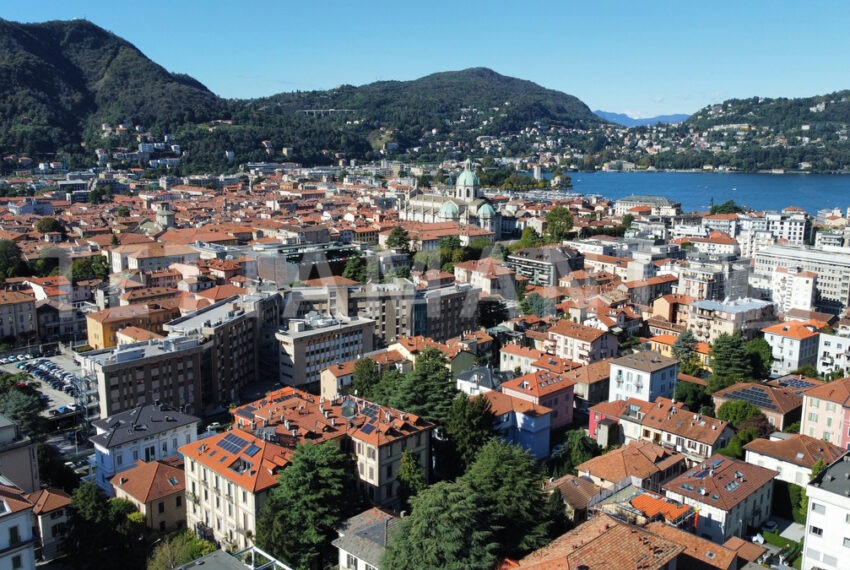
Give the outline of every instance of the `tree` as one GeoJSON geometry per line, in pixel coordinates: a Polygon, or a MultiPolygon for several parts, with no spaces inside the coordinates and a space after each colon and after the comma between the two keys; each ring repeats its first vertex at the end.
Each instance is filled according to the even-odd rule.
{"type": "Polygon", "coordinates": [[[634,215],[628,213],[623,215],[621,223],[622,226],[627,229],[630,228],[634,220],[634,215]]]}
{"type": "Polygon", "coordinates": [[[549,298],[543,297],[537,293],[530,293],[523,298],[519,305],[521,311],[526,315],[534,314],[539,317],[551,316],[555,314],[555,301],[549,298]]]}
{"type": "Polygon", "coordinates": [[[704,406],[709,406],[713,408],[713,401],[711,397],[703,386],[691,382],[679,381],[676,385],[674,392],[674,399],[685,404],[689,410],[699,410],[704,406]]]}
{"type": "Polygon", "coordinates": [[[351,392],[366,399],[370,399],[381,380],[380,370],[376,362],[370,358],[361,358],[355,363],[352,380],[351,388],[351,392]]]}
{"type": "Polygon", "coordinates": [[[399,486],[398,490],[400,506],[401,510],[410,510],[410,500],[427,487],[419,457],[406,449],[402,454],[397,479],[399,486]]]}
{"type": "Polygon", "coordinates": [[[113,234],[111,238],[111,246],[115,247],[120,245],[120,241],[117,235],[113,234]]]}
{"type": "Polygon", "coordinates": [[[741,337],[737,334],[733,335],[721,334],[715,341],[711,349],[711,363],[713,372],[708,381],[709,391],[712,393],[751,376],[750,356],[745,352],[741,337]]]}
{"type": "Polygon", "coordinates": [[[63,227],[59,221],[55,218],[51,217],[43,217],[37,222],[36,226],[36,230],[40,233],[44,234],[52,232],[59,232],[63,231],[63,227]]]}
{"type": "Polygon", "coordinates": [[[81,280],[97,278],[98,279],[105,279],[109,276],[110,268],[109,263],[106,257],[98,255],[77,258],[72,261],[71,272],[73,280],[81,280]]]}
{"type": "Polygon", "coordinates": [[[461,473],[472,463],[479,451],[493,436],[493,425],[495,418],[489,399],[481,395],[471,399],[461,393],[456,396],[452,404],[445,430],[446,434],[453,444],[460,462],[461,473]]]}
{"type": "Polygon", "coordinates": [[[497,297],[486,297],[479,300],[478,305],[478,324],[483,328],[488,329],[496,326],[505,321],[509,318],[509,311],[505,301],[497,297]]]}
{"type": "Polygon", "coordinates": [[[409,253],[409,246],[410,242],[407,230],[400,226],[395,226],[386,240],[387,247],[405,253],[409,253]]]}
{"type": "Polygon", "coordinates": [[[734,200],[730,200],[718,205],[712,205],[710,209],[710,215],[721,214],[731,214],[740,213],[744,211],[741,207],[736,204],[734,200]]]}
{"type": "Polygon", "coordinates": [[[450,372],[446,365],[445,357],[436,349],[429,347],[421,352],[417,357],[413,371],[403,376],[391,396],[390,405],[395,408],[417,415],[441,427],[445,427],[456,391],[455,385],[450,372]]]}
{"type": "Polygon", "coordinates": [[[399,521],[396,532],[386,550],[380,567],[386,570],[418,570],[428,568],[451,570],[466,570],[472,568],[493,568],[497,560],[497,547],[487,515],[469,485],[463,482],[441,482],[424,490],[412,500],[413,512],[399,521]]]}
{"type": "Polygon", "coordinates": [[[784,433],[798,434],[800,433],[801,423],[800,421],[796,421],[786,426],[783,430],[784,433]]]}
{"type": "Polygon", "coordinates": [[[731,400],[722,404],[717,411],[718,418],[727,422],[737,428],[743,421],[762,413],[761,410],[751,403],[744,400],[731,400]]]}
{"type": "Polygon", "coordinates": [[[543,476],[533,458],[526,450],[498,439],[491,439],[482,448],[462,479],[467,483],[486,513],[486,527],[493,530],[493,537],[499,545],[499,553],[504,556],[519,557],[548,543],[548,520],[541,519],[540,514],[545,509],[546,499],[543,492],[543,476]]]}
{"type": "Polygon", "coordinates": [[[573,226],[573,216],[567,208],[558,206],[554,208],[547,213],[545,218],[546,222],[546,232],[549,240],[553,242],[560,242],[566,239],[573,226]]]}
{"type": "Polygon", "coordinates": [[[566,432],[562,448],[551,456],[548,462],[548,469],[551,476],[558,477],[568,474],[575,474],[577,466],[601,454],[602,450],[596,442],[585,433],[583,429],[577,429],[566,432]]]}
{"type": "Polygon", "coordinates": [[[0,241],[0,281],[10,277],[15,277],[23,274],[26,267],[22,257],[22,253],[19,247],[11,240],[4,239],[0,241]]]}
{"type": "Polygon", "coordinates": [[[679,360],[680,364],[680,372],[684,374],[695,376],[702,373],[702,369],[699,363],[699,357],[697,351],[698,342],[691,329],[686,329],[677,339],[673,344],[672,351],[673,356],[679,360]]]}
{"type": "Polygon", "coordinates": [[[520,240],[519,240],[512,245],[510,249],[514,251],[521,249],[539,246],[543,244],[543,240],[534,228],[527,226],[523,229],[520,240]]]}
{"type": "Polygon", "coordinates": [[[792,371],[792,374],[796,375],[800,375],[806,377],[814,378],[818,378],[819,376],[818,372],[815,366],[811,364],[806,364],[792,371]]]}
{"type": "Polygon", "coordinates": [[[130,210],[126,205],[122,205],[117,209],[116,214],[118,217],[125,218],[130,216],[130,210]]]}
{"type": "Polygon", "coordinates": [[[215,551],[217,547],[211,542],[198,538],[190,530],[184,530],[167,538],[157,545],[147,565],[147,570],[171,570],[215,551]]]}
{"type": "Polygon", "coordinates": [[[329,542],[336,536],[334,528],[345,516],[346,495],[349,485],[349,459],[332,441],[321,444],[304,443],[298,446],[292,456],[291,462],[282,472],[279,478],[279,486],[272,491],[258,518],[256,539],[259,546],[277,558],[299,569],[308,569],[317,563],[321,564],[324,556],[330,552],[329,542]]]}
{"type": "Polygon", "coordinates": [[[759,337],[746,342],[744,346],[745,353],[750,357],[750,365],[752,372],[752,376],[758,379],[763,379],[769,377],[773,360],[772,349],[769,343],[763,338],[759,337]]]}
{"type": "Polygon", "coordinates": [[[344,277],[365,284],[368,280],[367,260],[358,255],[349,258],[346,262],[342,275],[344,277]]]}
{"type": "Polygon", "coordinates": [[[22,433],[30,436],[34,436],[41,432],[42,420],[40,413],[43,407],[37,391],[13,388],[0,394],[0,412],[17,424],[22,433]]]}

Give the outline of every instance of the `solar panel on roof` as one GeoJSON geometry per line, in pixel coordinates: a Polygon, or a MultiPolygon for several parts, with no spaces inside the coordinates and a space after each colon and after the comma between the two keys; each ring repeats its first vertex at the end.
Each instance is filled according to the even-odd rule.
{"type": "Polygon", "coordinates": [[[253,457],[260,449],[257,445],[253,444],[252,444],[245,450],[245,454],[249,456],[249,457],[253,457]]]}
{"type": "Polygon", "coordinates": [[[361,430],[362,432],[367,435],[371,434],[374,430],[375,426],[371,424],[366,424],[361,430]]]}
{"type": "Polygon", "coordinates": [[[248,445],[248,442],[234,434],[230,433],[217,443],[217,446],[227,452],[235,454],[248,445]]]}

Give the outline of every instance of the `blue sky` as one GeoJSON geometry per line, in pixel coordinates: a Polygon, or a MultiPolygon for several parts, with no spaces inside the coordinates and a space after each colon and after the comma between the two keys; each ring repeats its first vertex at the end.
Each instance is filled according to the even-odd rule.
{"type": "Polygon", "coordinates": [[[0,17],[22,23],[82,17],[128,40],[169,71],[190,74],[220,96],[239,98],[265,96],[285,91],[323,89],[343,84],[359,85],[378,80],[409,80],[435,72],[483,66],[577,96],[592,108],[638,116],[693,112],[706,105],[731,98],[812,96],[850,88],[850,52],[847,48],[847,32],[850,28],[850,2],[764,0],[713,1],[709,2],[540,0],[532,2],[480,1],[289,1],[151,0],[135,3],[93,0],[29,0],[25,2],[4,2],[0,17]]]}

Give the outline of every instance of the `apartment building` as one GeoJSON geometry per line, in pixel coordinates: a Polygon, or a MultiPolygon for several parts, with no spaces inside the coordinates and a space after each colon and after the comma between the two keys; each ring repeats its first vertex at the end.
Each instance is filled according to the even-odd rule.
{"type": "Polygon", "coordinates": [[[748,297],[748,290],[749,260],[743,260],[718,258],[714,259],[703,256],[689,256],[687,265],[676,265],[674,269],[679,279],[676,293],[696,299],[721,300],[728,298],[732,299],[748,297]]]}
{"type": "Polygon", "coordinates": [[[755,338],[764,327],[776,322],[776,304],[770,301],[746,298],[740,298],[731,300],[705,300],[695,301],[689,305],[688,309],[686,325],[694,334],[698,341],[711,345],[723,334],[731,335],[738,334],[745,340],[755,338]]]}
{"type": "Polygon", "coordinates": [[[774,432],[769,439],[758,438],[744,445],[746,462],[771,469],[779,473],[775,479],[789,483],[804,486],[811,480],[812,467],[820,460],[827,466],[840,457],[845,450],[833,444],[802,434],[789,434],[781,432],[774,432]]]}
{"type": "Polygon", "coordinates": [[[606,331],[562,319],[549,329],[548,336],[554,352],[556,356],[582,364],[589,364],[596,361],[616,356],[619,347],[617,337],[606,331]]]}
{"type": "Polygon", "coordinates": [[[110,497],[114,495],[114,490],[110,481],[114,475],[134,467],[139,460],[149,462],[168,458],[177,455],[180,446],[194,442],[197,438],[199,418],[159,405],[146,405],[91,422],[97,433],[91,438],[95,452],[96,484],[110,497]]]}
{"type": "Polygon", "coordinates": [[[634,208],[643,207],[649,207],[648,214],[655,216],[675,217],[681,214],[681,203],[669,199],[665,197],[649,195],[630,195],[616,200],[614,207],[614,216],[621,216],[631,213],[634,208]]]}
{"type": "Polygon", "coordinates": [[[761,413],[765,415],[770,425],[777,430],[782,430],[794,423],[800,421],[802,406],[802,398],[795,389],[748,382],[739,382],[718,391],[712,395],[716,412],[724,404],[731,401],[739,400],[747,402],[759,409],[761,413]]]}
{"type": "Polygon", "coordinates": [[[19,343],[23,344],[38,337],[38,319],[36,313],[35,297],[20,292],[12,291],[0,291],[0,338],[13,339],[13,343],[19,343]]]}
{"type": "Polygon", "coordinates": [[[800,433],[835,444],[843,449],[850,449],[850,378],[845,378],[828,383],[818,385],[803,391],[803,406],[800,433]]]}
{"type": "Polygon", "coordinates": [[[658,397],[672,398],[677,381],[679,363],[677,359],[665,356],[653,351],[642,351],[611,360],[608,401],[623,400],[634,398],[648,402],[654,402],[658,397]]]}
{"type": "Polygon", "coordinates": [[[755,255],[753,271],[749,278],[749,282],[752,289],[759,292],[762,297],[771,296],[773,289],[772,281],[777,267],[783,267],[796,271],[815,273],[816,304],[817,308],[826,312],[837,313],[850,305],[850,248],[826,247],[819,249],[803,246],[774,245],[762,249],[755,255]]]}
{"type": "Polygon", "coordinates": [[[334,317],[310,313],[303,319],[290,319],[288,329],[278,331],[275,336],[279,343],[280,373],[280,381],[289,386],[319,385],[322,371],[331,365],[358,358],[373,350],[374,320],[357,317],[334,317]]]}
{"type": "Polygon", "coordinates": [[[489,400],[495,419],[493,429],[494,433],[503,440],[526,449],[535,459],[542,460],[549,456],[552,410],[529,400],[516,397],[494,390],[482,392],[480,396],[489,400]]]}
{"type": "Polygon", "coordinates": [[[552,410],[550,428],[558,428],[572,424],[573,418],[574,381],[563,375],[543,370],[539,370],[502,383],[500,389],[504,394],[540,405],[552,410]]]}
{"type": "Polygon", "coordinates": [[[190,336],[201,336],[204,350],[202,364],[205,371],[203,391],[205,405],[215,406],[224,405],[237,401],[239,390],[258,379],[273,380],[279,378],[279,349],[275,335],[279,326],[282,310],[282,299],[279,294],[253,293],[227,298],[164,325],[164,329],[173,335],[190,336]]]}
{"type": "Polygon", "coordinates": [[[663,488],[667,497],[698,510],[700,515],[695,519],[696,531],[699,536],[720,544],[735,536],[746,536],[750,528],[758,528],[770,518],[773,493],[773,481],[778,472],[717,454],[706,458],[701,465],[696,466],[665,484],[663,488]]]}
{"type": "Polygon", "coordinates": [[[236,428],[225,432],[183,445],[178,449],[184,458],[184,463],[187,527],[203,538],[221,543],[235,549],[245,548],[251,545],[256,532],[257,518],[272,489],[277,486],[279,473],[287,464],[292,452],[272,442],[236,428]]]}
{"type": "Polygon", "coordinates": [[[817,361],[816,366],[819,374],[825,375],[836,372],[842,375],[847,374],[850,369],[850,338],[844,334],[840,335],[832,334],[828,334],[821,331],[818,337],[817,361]]]}
{"type": "Polygon", "coordinates": [[[817,323],[793,321],[788,321],[770,326],[762,329],[765,341],[771,346],[773,360],[771,364],[771,376],[775,377],[787,375],[803,366],[808,365],[816,366],[817,362],[819,339],[819,328],[817,323]]]}
{"type": "Polygon", "coordinates": [[[114,476],[111,481],[115,492],[115,497],[130,501],[144,517],[146,526],[150,531],[163,533],[178,530],[186,526],[185,482],[184,472],[182,468],[164,461],[143,462],[139,460],[135,466],[114,476]]]}
{"type": "Polygon", "coordinates": [[[376,505],[398,506],[398,484],[397,479],[403,452],[407,451],[417,458],[427,482],[430,463],[430,439],[434,425],[417,416],[351,396],[347,396],[326,400],[292,387],[285,387],[268,394],[264,399],[233,409],[234,424],[238,429],[274,442],[288,449],[294,449],[298,444],[334,441],[344,451],[352,454],[356,468],[354,475],[363,494],[376,505]]]}
{"type": "Polygon", "coordinates": [[[79,355],[77,359],[84,374],[93,377],[96,381],[100,415],[103,418],[147,404],[159,402],[190,413],[201,413],[203,397],[202,356],[203,348],[198,337],[171,337],[118,346],[113,349],[87,352],[79,355]]]}
{"type": "Polygon", "coordinates": [[[0,477],[0,568],[17,569],[31,569],[36,568],[32,514],[33,516],[33,505],[28,499],[25,492],[5,479],[0,477]]]}
{"type": "Polygon", "coordinates": [[[834,461],[805,487],[808,500],[802,567],[806,569],[840,570],[847,567],[847,551],[850,546],[850,499],[847,495],[847,482],[850,477],[850,453],[846,452],[834,461]]]}
{"type": "Polygon", "coordinates": [[[188,263],[200,259],[201,255],[199,251],[191,247],[183,245],[170,245],[154,242],[148,243],[130,244],[113,247],[108,253],[113,273],[129,270],[137,270],[144,273],[167,270],[172,263],[188,263]]]}
{"type": "Polygon", "coordinates": [[[149,305],[139,304],[114,307],[87,314],[86,319],[88,345],[97,350],[113,347],[117,345],[117,331],[128,326],[134,326],[158,333],[163,332],[163,325],[181,314],[175,303],[163,304],[154,303],[149,305]]]}
{"type": "Polygon", "coordinates": [[[36,451],[36,442],[28,436],[23,435],[13,421],[0,413],[0,473],[14,485],[26,492],[32,492],[38,490],[41,486],[39,467],[36,451]]]}
{"type": "Polygon", "coordinates": [[[414,306],[413,327],[414,335],[420,335],[428,337],[440,342],[459,336],[464,332],[478,328],[478,302],[481,290],[469,284],[460,284],[422,290],[418,290],[414,306]]]}
{"type": "Polygon", "coordinates": [[[533,348],[526,347],[516,344],[507,344],[500,349],[500,364],[499,369],[502,371],[514,371],[518,370],[521,374],[527,374],[531,372],[535,369],[532,363],[543,357],[544,353],[533,348]]]}
{"type": "Polygon", "coordinates": [[[796,309],[807,311],[814,310],[816,300],[817,282],[817,273],[810,271],[802,271],[795,268],[776,266],[771,283],[771,298],[778,306],[780,312],[786,313],[791,310],[796,309]]]}
{"type": "Polygon", "coordinates": [[[480,289],[486,294],[500,296],[506,299],[517,299],[515,272],[509,268],[504,266],[501,262],[492,258],[485,258],[478,260],[472,260],[455,264],[454,269],[455,280],[459,283],[468,283],[480,289]]]}
{"type": "Polygon", "coordinates": [[[505,265],[517,275],[527,277],[530,284],[545,286],[556,286],[560,278],[574,271],[584,269],[584,255],[571,247],[561,246],[545,246],[521,249],[508,256],[505,261],[505,265]]]}

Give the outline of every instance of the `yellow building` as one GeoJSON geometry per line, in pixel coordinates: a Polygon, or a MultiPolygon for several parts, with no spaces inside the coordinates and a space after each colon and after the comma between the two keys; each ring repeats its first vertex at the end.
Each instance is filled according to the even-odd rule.
{"type": "Polygon", "coordinates": [[[163,324],[180,316],[176,303],[166,305],[162,304],[140,305],[127,305],[106,309],[87,315],[88,345],[97,350],[117,346],[117,332],[125,327],[134,326],[160,334],[163,330],[163,324]]]}
{"type": "Polygon", "coordinates": [[[146,526],[153,531],[166,532],[182,528],[186,526],[185,485],[184,470],[164,461],[146,462],[139,460],[136,466],[128,470],[120,472],[111,479],[116,498],[121,498],[133,503],[144,516],[146,526]]]}

